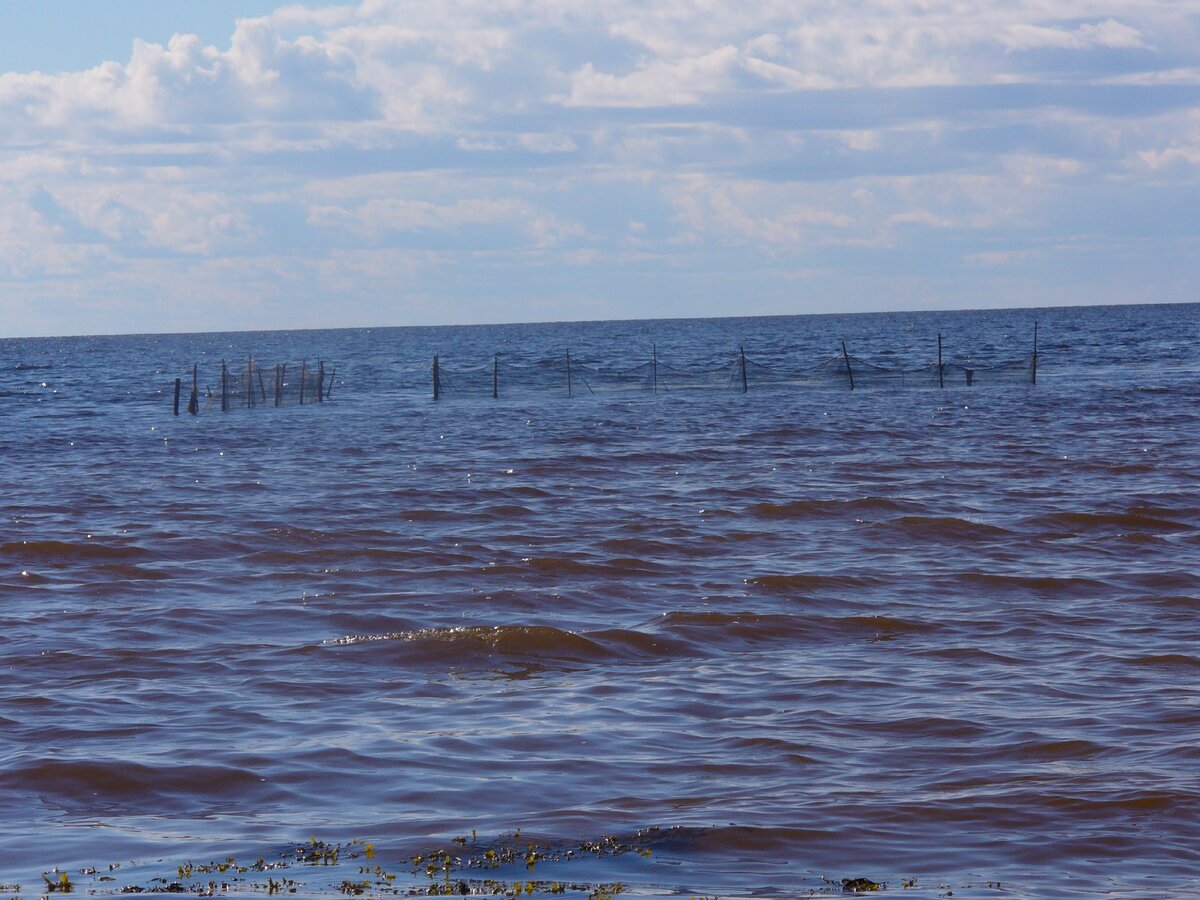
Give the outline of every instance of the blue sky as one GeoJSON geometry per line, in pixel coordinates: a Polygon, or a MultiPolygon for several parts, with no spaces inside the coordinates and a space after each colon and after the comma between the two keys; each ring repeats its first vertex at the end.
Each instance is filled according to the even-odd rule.
{"type": "Polygon", "coordinates": [[[811,0],[612,2],[451,0],[437,4],[380,0],[338,5],[212,0],[206,3],[56,0],[48,4],[5,3],[0,48],[0,335],[487,322],[1197,300],[1200,239],[1200,3],[1079,0],[824,3],[811,0]]]}
{"type": "Polygon", "coordinates": [[[276,0],[95,0],[48,0],[39,3],[26,0],[0,0],[4,26],[0,31],[0,67],[5,71],[58,73],[88,69],[108,60],[128,60],[133,38],[165,44],[175,33],[193,33],[209,44],[226,44],[233,31],[235,19],[266,15],[283,5],[276,0]]]}

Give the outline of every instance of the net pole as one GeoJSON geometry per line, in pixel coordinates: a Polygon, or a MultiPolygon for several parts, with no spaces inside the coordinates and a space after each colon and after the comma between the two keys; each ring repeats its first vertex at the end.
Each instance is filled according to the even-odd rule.
{"type": "Polygon", "coordinates": [[[657,365],[656,344],[652,344],[652,387],[655,394],[657,393],[657,365]]]}
{"type": "Polygon", "coordinates": [[[198,414],[198,364],[194,363],[193,368],[193,382],[191,395],[189,400],[188,413],[194,415],[198,414]]]}
{"type": "Polygon", "coordinates": [[[275,367],[275,392],[274,403],[276,407],[280,406],[282,402],[283,368],[278,362],[275,367]]]}
{"type": "Polygon", "coordinates": [[[179,416],[179,411],[180,399],[182,380],[177,377],[174,383],[174,391],[173,412],[174,416],[179,416]]]}
{"type": "Polygon", "coordinates": [[[331,399],[332,389],[336,375],[336,366],[330,375],[327,388],[325,394],[325,399],[327,400],[331,399]]]}
{"type": "Polygon", "coordinates": [[[498,399],[498,354],[494,354],[493,373],[493,399],[498,399]]]}
{"type": "Polygon", "coordinates": [[[743,345],[739,347],[740,355],[740,364],[743,393],[748,393],[748,385],[746,365],[746,359],[743,345]]]}
{"type": "Polygon", "coordinates": [[[228,407],[227,391],[228,389],[228,375],[226,362],[222,359],[222,369],[221,382],[222,386],[221,403],[221,408],[222,412],[227,411],[228,407]]]}
{"type": "Polygon", "coordinates": [[[252,376],[253,366],[253,362],[252,357],[248,357],[246,373],[246,407],[250,408],[255,405],[254,400],[252,376]]]}
{"type": "Polygon", "coordinates": [[[302,362],[302,368],[300,378],[299,405],[304,405],[305,393],[305,382],[307,374],[306,360],[302,362]]]}
{"type": "Polygon", "coordinates": [[[324,369],[323,360],[318,360],[318,402],[324,402],[324,369]]]}
{"type": "Polygon", "coordinates": [[[850,360],[844,339],[842,342],[843,356],[848,377],[850,390],[853,390],[855,387],[850,360]]]}
{"type": "Polygon", "coordinates": [[[942,358],[942,337],[939,332],[937,339],[938,353],[938,364],[939,386],[944,389],[944,372],[942,358]]]}
{"type": "Polygon", "coordinates": [[[569,348],[566,352],[566,371],[568,392],[568,396],[572,397],[572,386],[571,363],[569,348]]]}
{"type": "Polygon", "coordinates": [[[262,370],[261,366],[256,366],[255,369],[257,375],[260,391],[261,402],[265,405],[267,400],[265,390],[265,385],[262,373],[262,370]]]}
{"type": "Polygon", "coordinates": [[[1037,381],[1038,347],[1038,320],[1035,318],[1034,329],[1034,334],[1033,351],[1031,361],[1031,384],[1036,385],[1037,381]]]}
{"type": "Polygon", "coordinates": [[[436,353],[433,358],[432,367],[432,377],[433,399],[435,402],[440,400],[441,390],[439,366],[439,358],[436,353]]]}

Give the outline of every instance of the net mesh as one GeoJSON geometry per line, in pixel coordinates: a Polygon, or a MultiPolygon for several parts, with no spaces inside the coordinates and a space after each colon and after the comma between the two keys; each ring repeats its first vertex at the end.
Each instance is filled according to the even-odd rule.
{"type": "Polygon", "coordinates": [[[929,364],[909,368],[883,366],[844,352],[807,365],[762,362],[737,351],[716,364],[687,367],[653,354],[649,360],[619,369],[566,355],[525,364],[509,363],[498,356],[485,365],[448,365],[435,358],[431,373],[437,399],[469,398],[509,398],[542,395],[567,396],[612,393],[711,391],[746,392],[771,388],[802,387],[893,388],[957,387],[1003,383],[1013,384],[1034,382],[1034,354],[1000,363],[977,364],[969,360],[929,364]]]}
{"type": "Polygon", "coordinates": [[[315,367],[307,363],[264,366],[252,359],[235,369],[225,363],[208,379],[203,378],[196,369],[190,378],[182,379],[184,387],[180,403],[190,412],[224,411],[269,406],[289,406],[320,402],[330,399],[334,372],[328,372],[320,361],[315,367]]]}
{"type": "MultiPolygon", "coordinates": [[[[435,355],[430,372],[434,399],[566,397],[624,393],[747,392],[775,389],[832,388],[842,389],[968,387],[979,385],[1036,383],[1038,351],[1004,361],[977,362],[969,358],[910,365],[882,365],[843,350],[812,361],[793,362],[781,353],[761,360],[741,350],[714,354],[692,366],[661,357],[655,347],[646,358],[621,366],[569,353],[541,359],[522,358],[519,363],[497,355],[484,364],[445,363],[435,355]]],[[[204,380],[196,369],[180,382],[181,390],[176,411],[200,412],[299,405],[330,400],[335,372],[328,372],[323,362],[264,366],[252,358],[238,367],[224,363],[204,380]]]]}

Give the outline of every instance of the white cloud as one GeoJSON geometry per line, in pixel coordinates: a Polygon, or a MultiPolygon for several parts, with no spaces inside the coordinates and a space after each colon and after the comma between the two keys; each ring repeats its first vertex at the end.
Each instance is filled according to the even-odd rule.
{"type": "Polygon", "coordinates": [[[461,150],[481,152],[497,152],[518,149],[540,154],[570,153],[578,150],[578,146],[569,135],[555,132],[533,132],[508,135],[501,133],[461,135],[456,141],[456,146],[461,150]]]}
{"type": "Polygon", "coordinates": [[[588,265],[599,296],[635,265],[694,286],[723,259],[730,279],[769,265],[781,280],[841,269],[824,255],[904,247],[935,230],[954,250],[922,247],[924,260],[989,265],[1057,228],[1087,229],[1077,206],[1105,202],[1108,221],[1166,183],[1191,189],[1200,160],[1194,105],[1179,88],[1200,83],[1200,27],[1187,6],[1150,0],[949,0],[943,3],[681,0],[597,4],[580,0],[367,1],[318,7],[286,6],[268,16],[237,21],[224,47],[179,34],[163,45],[131,39],[129,57],[77,73],[0,73],[0,277],[19,287],[53,279],[63,297],[158,298],[183,275],[215,292],[268,297],[257,308],[269,325],[270,297],[327,290],[368,300],[403,272],[413,283],[414,306],[436,317],[456,284],[519,293],[556,266],[588,265]]]}
{"type": "Polygon", "coordinates": [[[830,200],[827,191],[810,188],[787,188],[767,183],[689,176],[678,181],[667,193],[677,211],[676,219],[685,229],[684,239],[690,242],[712,238],[719,241],[756,242],[766,247],[799,249],[804,246],[827,241],[830,229],[845,230],[855,225],[855,219],[830,200]]]}
{"type": "Polygon", "coordinates": [[[371,200],[361,206],[352,209],[336,206],[317,206],[310,211],[309,220],[312,224],[348,229],[364,235],[377,234],[382,231],[449,230],[469,225],[493,224],[511,222],[514,218],[527,219],[531,217],[530,208],[521,201],[475,199],[440,205],[429,201],[400,199],[371,200]]]}
{"type": "Polygon", "coordinates": [[[233,199],[223,193],[198,189],[190,186],[167,188],[163,184],[151,185],[125,184],[66,198],[66,204],[77,216],[80,224],[103,234],[111,240],[187,254],[208,255],[238,247],[250,234],[246,216],[233,199]]]}
{"type": "Polygon", "coordinates": [[[1200,144],[1186,146],[1174,146],[1159,150],[1147,150],[1139,152],[1138,157],[1150,170],[1160,170],[1180,163],[1195,166],[1200,166],[1200,144]]]}
{"type": "Polygon", "coordinates": [[[566,106],[595,106],[642,107],[696,104],[705,95],[731,88],[734,67],[738,64],[738,53],[735,47],[723,46],[699,57],[668,61],[657,61],[646,65],[627,75],[619,76],[598,72],[589,61],[571,77],[571,93],[563,101],[566,106]]]}
{"type": "Polygon", "coordinates": [[[460,199],[452,203],[441,203],[409,198],[373,199],[356,206],[336,205],[318,205],[309,209],[308,222],[314,226],[338,229],[366,238],[380,238],[391,232],[452,232],[475,226],[489,226],[514,234],[523,235],[526,242],[538,247],[547,247],[584,233],[581,225],[563,219],[524,200],[509,197],[460,199]]]}
{"type": "Polygon", "coordinates": [[[999,39],[1008,49],[1017,50],[1041,48],[1054,48],[1079,50],[1095,47],[1122,49],[1141,49],[1146,47],[1141,33],[1136,29],[1110,18],[1098,23],[1084,23],[1073,29],[1020,23],[1010,25],[999,39]]]}
{"type": "Polygon", "coordinates": [[[1001,267],[1019,265],[1026,265],[1042,256],[1042,252],[1035,250],[1008,250],[1004,251],[983,251],[965,255],[965,260],[968,264],[989,267],[1001,267]]]}
{"type": "Polygon", "coordinates": [[[923,209],[919,209],[894,214],[888,217],[883,223],[885,228],[892,228],[898,225],[921,225],[933,228],[946,229],[960,227],[964,224],[949,217],[938,215],[923,209]]]}

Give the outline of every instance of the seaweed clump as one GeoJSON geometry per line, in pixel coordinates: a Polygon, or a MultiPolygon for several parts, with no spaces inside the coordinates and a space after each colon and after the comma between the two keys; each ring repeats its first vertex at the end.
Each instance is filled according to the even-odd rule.
{"type": "Polygon", "coordinates": [[[880,891],[883,885],[865,877],[858,877],[854,878],[842,878],[842,888],[844,892],[855,893],[880,891]]]}
{"type": "Polygon", "coordinates": [[[73,891],[75,886],[66,872],[60,872],[58,879],[51,879],[45,872],[42,875],[47,893],[54,892],[69,893],[73,891]]]}

